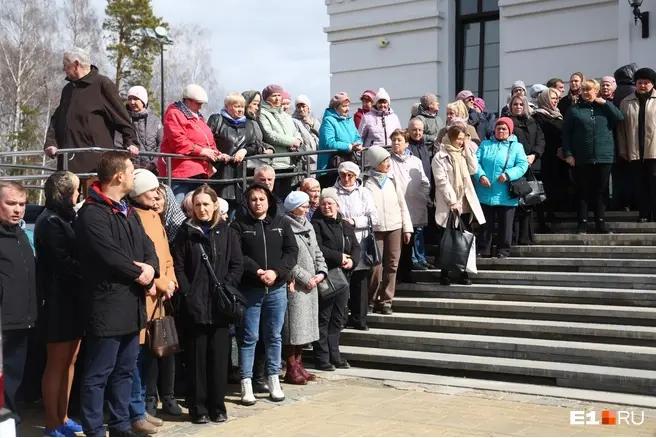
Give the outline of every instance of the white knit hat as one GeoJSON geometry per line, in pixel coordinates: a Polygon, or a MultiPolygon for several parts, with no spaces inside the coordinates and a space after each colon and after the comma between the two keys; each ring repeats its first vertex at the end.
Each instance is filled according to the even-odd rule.
{"type": "Polygon", "coordinates": [[[311,108],[311,102],[308,96],[304,95],[305,94],[301,94],[297,96],[295,100],[295,106],[299,105],[300,104],[304,104],[311,108]]]}
{"type": "Polygon", "coordinates": [[[381,87],[378,90],[375,97],[374,104],[377,104],[379,100],[385,100],[389,103],[391,104],[390,96],[389,95],[385,89],[381,87]]]}
{"type": "Polygon", "coordinates": [[[142,86],[132,86],[128,91],[127,96],[133,96],[137,98],[143,102],[144,106],[147,106],[148,102],[148,97],[147,90],[142,86]]]}
{"type": "Polygon", "coordinates": [[[203,104],[208,102],[208,97],[206,92],[200,85],[194,84],[189,84],[183,88],[183,98],[190,99],[203,104]]]}
{"type": "Polygon", "coordinates": [[[159,187],[159,182],[157,178],[153,173],[146,169],[136,169],[134,172],[134,182],[133,189],[129,195],[131,198],[135,198],[139,196],[144,193],[159,187]]]}
{"type": "Polygon", "coordinates": [[[335,202],[339,204],[339,196],[337,190],[333,187],[327,187],[322,190],[320,196],[320,200],[327,198],[334,200],[335,202]]]}
{"type": "Polygon", "coordinates": [[[229,206],[228,202],[224,199],[222,198],[218,198],[219,208],[220,213],[223,214],[227,214],[229,210],[229,206]]]}
{"type": "Polygon", "coordinates": [[[390,157],[390,153],[384,148],[380,146],[372,146],[366,150],[365,157],[366,166],[369,168],[375,168],[382,162],[386,159],[390,157]]]}
{"type": "Polygon", "coordinates": [[[309,203],[309,196],[307,193],[300,191],[292,191],[287,196],[284,201],[283,205],[285,212],[289,212],[303,205],[304,204],[309,203]]]}
{"type": "Polygon", "coordinates": [[[351,161],[344,161],[338,165],[338,173],[349,172],[354,174],[356,178],[359,177],[360,173],[360,167],[355,163],[351,161]]]}

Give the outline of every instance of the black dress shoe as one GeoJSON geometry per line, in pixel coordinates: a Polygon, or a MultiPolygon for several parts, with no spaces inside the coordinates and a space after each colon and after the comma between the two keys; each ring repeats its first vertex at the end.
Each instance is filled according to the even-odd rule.
{"type": "Polygon", "coordinates": [[[459,281],[459,284],[464,285],[470,285],[473,283],[466,272],[464,272],[461,277],[459,281]]]}
{"type": "Polygon", "coordinates": [[[196,416],[192,417],[192,423],[197,424],[208,424],[210,421],[210,419],[208,415],[198,415],[200,416],[196,416]]]}
{"type": "Polygon", "coordinates": [[[222,412],[219,412],[215,414],[211,414],[210,417],[211,421],[215,423],[219,423],[226,422],[228,418],[226,414],[222,412]]]}
{"type": "Polygon", "coordinates": [[[269,393],[270,391],[268,386],[266,382],[257,380],[253,380],[253,392],[256,393],[269,393]]]}
{"type": "Polygon", "coordinates": [[[350,367],[350,365],[346,359],[341,359],[341,361],[331,363],[337,368],[342,369],[349,369],[350,367]]]}
{"type": "Polygon", "coordinates": [[[323,364],[317,364],[316,363],[315,368],[322,371],[335,371],[335,369],[336,369],[334,365],[330,363],[327,363],[323,364]]]}
{"type": "Polygon", "coordinates": [[[357,330],[364,331],[368,331],[370,330],[368,326],[366,324],[362,324],[360,325],[353,325],[352,328],[357,330]]]}

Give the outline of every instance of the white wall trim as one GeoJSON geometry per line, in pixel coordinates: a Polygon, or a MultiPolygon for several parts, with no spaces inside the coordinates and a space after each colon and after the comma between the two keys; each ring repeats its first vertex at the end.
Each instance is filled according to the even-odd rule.
{"type": "MultiPolygon", "coordinates": [[[[499,0],[500,16],[509,17],[514,17],[537,14],[547,12],[565,11],[571,9],[579,9],[583,7],[592,7],[597,8],[604,5],[617,5],[617,2],[623,0],[531,0],[499,0]]],[[[628,3],[625,7],[629,8],[628,3]]]]}

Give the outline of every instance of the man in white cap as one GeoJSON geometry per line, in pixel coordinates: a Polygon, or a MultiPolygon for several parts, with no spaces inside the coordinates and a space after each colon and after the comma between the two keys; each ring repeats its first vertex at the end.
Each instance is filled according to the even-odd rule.
{"type": "MultiPolygon", "coordinates": [[[[59,104],[51,118],[44,146],[44,153],[51,158],[57,156],[57,150],[64,148],[84,148],[93,147],[114,148],[115,133],[120,133],[123,147],[134,155],[138,155],[139,149],[134,145],[135,134],[128,114],[119,95],[115,84],[106,76],[99,74],[97,66],[92,65],[89,54],[80,48],[73,48],[63,53],[63,70],[69,83],[63,88],[59,104]]],[[[95,172],[101,155],[94,153],[77,153],[68,156],[67,169],[75,173],[95,172]]],[[[58,168],[63,169],[63,157],[61,154],[58,158],[58,168]]]]}

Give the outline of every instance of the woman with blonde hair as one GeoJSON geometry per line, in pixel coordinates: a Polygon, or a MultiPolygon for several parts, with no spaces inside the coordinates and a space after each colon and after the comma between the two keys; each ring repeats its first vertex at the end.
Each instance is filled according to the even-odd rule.
{"type": "Polygon", "coordinates": [[[437,141],[440,143],[448,142],[447,129],[455,123],[463,124],[465,128],[465,135],[467,136],[467,140],[470,140],[480,145],[480,139],[474,126],[473,126],[468,123],[469,117],[469,111],[465,103],[461,100],[455,101],[447,104],[447,111],[446,126],[440,130],[437,137],[437,141]]]}

